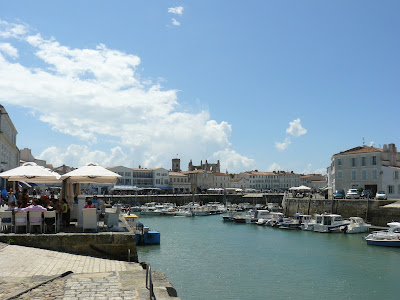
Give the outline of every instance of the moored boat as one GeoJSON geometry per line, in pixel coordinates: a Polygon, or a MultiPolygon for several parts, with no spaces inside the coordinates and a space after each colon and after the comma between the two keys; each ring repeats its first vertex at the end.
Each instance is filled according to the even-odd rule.
{"type": "Polygon", "coordinates": [[[351,224],[347,225],[343,228],[342,229],[343,232],[351,234],[352,233],[361,233],[368,232],[371,226],[371,224],[369,224],[365,223],[363,219],[359,217],[350,217],[349,219],[350,223],[351,224]]]}
{"type": "Polygon", "coordinates": [[[384,246],[389,247],[400,247],[400,222],[392,222],[386,224],[390,227],[388,228],[390,229],[381,231],[374,232],[366,236],[365,239],[367,243],[367,245],[384,246]]]}
{"type": "Polygon", "coordinates": [[[321,223],[318,223],[314,225],[314,232],[332,233],[333,232],[341,232],[341,228],[350,224],[350,221],[346,220],[343,220],[342,216],[337,214],[325,214],[321,215],[322,218],[321,223]]]}

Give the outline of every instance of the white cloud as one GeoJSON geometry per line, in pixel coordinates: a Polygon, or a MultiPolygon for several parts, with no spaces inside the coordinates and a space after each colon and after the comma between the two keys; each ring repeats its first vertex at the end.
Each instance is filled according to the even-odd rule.
{"type": "Polygon", "coordinates": [[[4,53],[13,58],[17,58],[18,56],[18,50],[15,48],[9,43],[0,43],[0,51],[4,53]]]}
{"type": "Polygon", "coordinates": [[[182,24],[180,22],[173,18],[172,19],[172,24],[175,26],[179,26],[182,24]]]}
{"type": "Polygon", "coordinates": [[[308,163],[306,168],[300,173],[305,174],[322,174],[322,175],[326,174],[326,168],[322,168],[314,169],[313,171],[312,164],[310,163],[308,163]]]}
{"type": "Polygon", "coordinates": [[[307,133],[307,130],[303,128],[301,124],[301,120],[299,118],[289,123],[289,128],[285,132],[296,137],[302,136],[303,135],[307,133]]]}
{"type": "Polygon", "coordinates": [[[120,147],[111,148],[110,153],[108,153],[101,151],[90,151],[89,147],[85,145],[76,145],[74,144],[69,146],[66,150],[53,146],[46,149],[38,156],[39,159],[43,159],[47,161],[51,161],[54,166],[59,166],[63,164],[67,161],[74,167],[78,167],[86,165],[86,163],[90,162],[94,162],[99,164],[103,166],[120,165],[125,165],[129,160],[128,155],[124,153],[120,147]]]}
{"type": "Polygon", "coordinates": [[[220,160],[221,166],[221,172],[225,172],[227,169],[229,173],[239,170],[241,171],[246,170],[250,170],[255,168],[256,164],[254,159],[251,159],[241,155],[235,151],[227,148],[228,149],[221,150],[214,153],[212,157],[215,161],[220,160]]]}
{"type": "Polygon", "coordinates": [[[16,38],[26,34],[29,28],[26,25],[22,24],[15,24],[4,21],[0,19],[0,37],[5,38],[16,38]]]}
{"type": "Polygon", "coordinates": [[[274,171],[280,171],[282,169],[281,166],[274,162],[273,164],[268,167],[267,171],[271,172],[274,171]]]}
{"type": "MultiPolygon", "coordinates": [[[[128,166],[133,160],[145,167],[169,166],[171,158],[177,153],[185,153],[180,157],[182,161],[191,159],[200,160],[220,151],[232,150],[229,140],[232,131],[230,123],[212,120],[207,110],[190,113],[179,110],[178,90],[165,90],[160,84],[141,79],[137,71],[140,61],[140,57],[109,48],[102,44],[93,49],[70,48],[57,42],[54,38],[47,39],[38,34],[30,34],[27,27],[7,23],[7,26],[0,26],[0,37],[18,38],[19,43],[27,42],[42,65],[33,68],[25,66],[16,59],[11,61],[0,55],[0,91],[3,103],[26,108],[38,119],[48,124],[53,130],[81,139],[82,146],[72,145],[66,149],[55,148],[51,145],[39,156],[56,166],[58,164],[83,165],[92,160],[105,165],[122,164],[128,166]],[[99,141],[105,150],[106,145],[111,149],[107,152],[92,151],[99,141]],[[112,154],[119,151],[119,155],[112,154]]],[[[234,153],[234,159],[226,159],[228,167],[241,165],[234,161],[242,159],[242,164],[250,163],[244,157],[234,153]]],[[[18,128],[20,132],[28,128],[18,128]]]]}
{"type": "Polygon", "coordinates": [[[291,141],[289,137],[286,137],[284,141],[282,142],[275,142],[275,147],[281,152],[282,152],[288,148],[288,147],[291,143],[291,141]]]}
{"type": "MultiPolygon", "coordinates": [[[[293,136],[298,137],[299,137],[307,133],[307,130],[303,128],[301,124],[301,120],[299,118],[291,122],[289,122],[289,128],[286,129],[286,133],[293,136]]],[[[275,142],[275,147],[281,152],[285,151],[291,143],[290,135],[289,137],[288,135],[284,140],[283,142],[275,142]]]]}
{"type": "Polygon", "coordinates": [[[182,15],[183,13],[184,8],[185,7],[180,6],[176,7],[168,8],[168,13],[176,14],[178,15],[182,15]]]}

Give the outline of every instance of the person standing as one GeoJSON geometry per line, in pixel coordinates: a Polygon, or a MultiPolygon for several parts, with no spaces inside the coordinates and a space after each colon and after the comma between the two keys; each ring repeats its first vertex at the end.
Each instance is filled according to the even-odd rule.
{"type": "Polygon", "coordinates": [[[65,227],[69,227],[70,223],[70,209],[67,202],[65,198],[63,198],[62,201],[62,219],[65,227]]]}

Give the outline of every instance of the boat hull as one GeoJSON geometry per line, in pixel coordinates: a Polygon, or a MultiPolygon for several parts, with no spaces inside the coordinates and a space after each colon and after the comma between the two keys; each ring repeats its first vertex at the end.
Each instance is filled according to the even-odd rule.
{"type": "Polygon", "coordinates": [[[400,240],[384,240],[366,239],[367,245],[383,246],[388,247],[400,247],[400,240]]]}

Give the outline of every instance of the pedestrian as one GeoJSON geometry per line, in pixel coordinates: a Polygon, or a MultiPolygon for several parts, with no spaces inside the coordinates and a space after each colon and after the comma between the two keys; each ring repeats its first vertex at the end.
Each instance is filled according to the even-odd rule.
{"type": "Polygon", "coordinates": [[[65,198],[63,198],[62,201],[62,219],[65,227],[69,227],[70,223],[70,209],[68,204],[65,198]]]}

